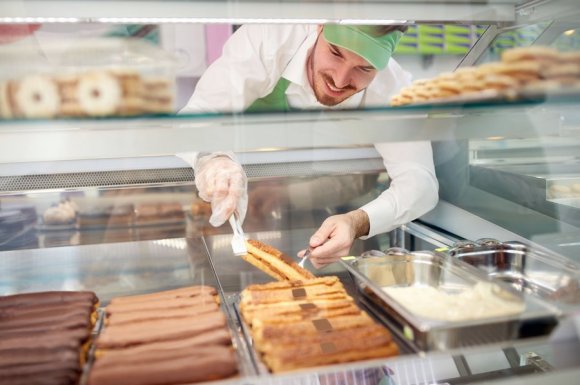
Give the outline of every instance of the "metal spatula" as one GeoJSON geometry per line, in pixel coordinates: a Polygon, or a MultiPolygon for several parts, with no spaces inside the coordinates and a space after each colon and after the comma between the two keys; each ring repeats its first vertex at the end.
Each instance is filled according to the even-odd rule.
{"type": "Polygon", "coordinates": [[[229,222],[231,226],[233,231],[233,235],[231,243],[232,248],[234,255],[238,256],[247,255],[247,250],[245,244],[246,239],[238,216],[235,211],[234,214],[229,218],[229,222]]]}

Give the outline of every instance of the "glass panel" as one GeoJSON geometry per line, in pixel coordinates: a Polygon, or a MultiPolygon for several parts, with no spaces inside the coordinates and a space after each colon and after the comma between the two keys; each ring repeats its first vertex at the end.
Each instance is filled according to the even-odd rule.
{"type": "MultiPolygon", "coordinates": [[[[196,284],[220,286],[229,300],[247,286],[271,281],[269,276],[232,254],[230,226],[210,226],[211,206],[199,197],[191,167],[174,156],[178,152],[234,149],[248,176],[248,209],[244,224],[246,235],[272,245],[294,258],[327,217],[359,209],[392,187],[410,187],[405,193],[385,198],[389,204],[376,211],[378,221],[391,217],[378,236],[356,241],[347,253],[354,255],[395,246],[430,250],[448,245],[442,238],[459,239],[463,236],[441,227],[430,241],[410,226],[397,235],[385,231],[414,218],[404,216],[423,201],[404,204],[405,199],[425,185],[395,178],[406,156],[430,154],[413,148],[397,152],[399,141],[432,140],[441,203],[450,203],[513,233],[577,261],[580,254],[580,195],[578,89],[571,86],[566,94],[536,93],[513,101],[507,95],[390,107],[390,98],[415,79],[430,79],[453,70],[486,30],[487,25],[423,24],[410,26],[393,55],[391,71],[374,76],[374,49],[356,56],[313,25],[281,25],[277,35],[266,35],[265,46],[252,52],[253,41],[229,52],[251,63],[242,69],[225,65],[216,77],[203,79],[222,54],[225,42],[245,27],[227,24],[146,24],[126,25],[91,23],[1,26],[0,73],[0,146],[15,155],[0,166],[0,207],[0,295],[32,290],[95,289],[105,303],[111,297],[196,284]],[[274,100],[277,112],[249,109],[257,100],[271,95],[280,91],[283,98],[274,100]],[[67,161],[91,164],[90,170],[59,169],[67,161]],[[374,143],[392,141],[390,151],[375,152],[374,143]],[[183,111],[195,90],[208,92],[183,111]],[[266,53],[263,63],[250,60],[266,51],[281,52],[281,57],[266,53]],[[105,166],[96,160],[120,160],[119,164],[105,166]],[[82,38],[82,45],[71,46],[69,38],[82,38]],[[133,156],[144,164],[127,166],[133,156]],[[343,101],[344,97],[361,89],[365,91],[343,101]],[[339,66],[346,61],[357,64],[345,69],[339,66]],[[320,49],[328,50],[319,56],[312,56],[320,49]]],[[[461,375],[452,355],[392,359],[389,366],[347,366],[337,381],[337,367],[302,375],[320,384],[391,383],[412,384],[451,380],[461,375]]],[[[549,34],[551,22],[503,30],[476,64],[498,61],[507,48],[528,46],[549,34]]],[[[572,26],[553,38],[552,45],[561,51],[578,52],[577,29],[572,26]]],[[[339,275],[347,287],[354,284],[340,263],[317,269],[308,261],[305,267],[319,275],[339,275]]],[[[476,374],[507,368],[498,350],[492,359],[473,367],[476,374]]],[[[278,377],[266,376],[255,382],[278,382],[278,377]]]]}
{"type": "Polygon", "coordinates": [[[486,50],[483,55],[479,57],[476,63],[479,64],[498,61],[501,59],[502,52],[517,47],[526,47],[532,45],[551,23],[549,22],[541,22],[541,23],[511,28],[498,34],[486,50]]]}
{"type": "MultiPolygon", "coordinates": [[[[444,198],[529,240],[578,262],[580,253],[579,209],[580,173],[578,158],[580,143],[577,133],[578,119],[566,114],[562,99],[552,98],[547,92],[536,108],[563,113],[562,120],[550,124],[540,123],[531,115],[532,111],[522,115],[522,123],[535,128],[536,133],[531,132],[519,138],[509,138],[491,135],[485,140],[472,139],[465,142],[437,143],[438,155],[459,165],[464,162],[470,166],[453,168],[442,167],[439,174],[444,198]],[[549,126],[556,130],[550,134],[542,134],[542,130],[549,126]],[[450,169],[456,170],[449,174],[450,169]]],[[[497,60],[506,47],[501,46],[500,42],[509,42],[518,46],[530,46],[542,33],[543,45],[550,45],[562,52],[578,52],[577,31],[573,25],[561,26],[557,24],[543,23],[501,33],[479,62],[497,60]],[[516,40],[515,36],[528,36],[523,40],[516,40]]],[[[560,64],[553,62],[543,63],[542,79],[552,78],[569,88],[571,95],[577,95],[573,88],[577,81],[575,74],[565,81],[563,75],[557,79],[551,75],[554,68],[564,69],[572,64],[560,64]]],[[[569,112],[579,105],[576,96],[572,96],[569,112]]],[[[502,126],[502,121],[490,122],[490,127],[502,126]]]]}

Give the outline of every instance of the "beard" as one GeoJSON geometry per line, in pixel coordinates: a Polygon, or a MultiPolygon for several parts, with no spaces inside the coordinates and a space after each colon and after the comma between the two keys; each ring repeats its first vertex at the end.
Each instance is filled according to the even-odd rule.
{"type": "Polygon", "coordinates": [[[313,89],[315,96],[319,103],[329,107],[334,106],[340,103],[346,99],[351,96],[356,92],[356,88],[354,86],[350,85],[340,88],[336,87],[333,80],[331,76],[323,72],[313,73],[313,89]],[[339,89],[345,93],[337,97],[329,95],[324,91],[329,85],[335,89],[339,89]]]}

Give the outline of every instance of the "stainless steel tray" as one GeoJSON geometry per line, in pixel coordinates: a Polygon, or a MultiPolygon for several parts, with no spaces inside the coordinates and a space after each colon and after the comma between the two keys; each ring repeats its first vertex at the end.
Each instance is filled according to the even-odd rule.
{"type": "Polygon", "coordinates": [[[261,359],[259,354],[253,346],[253,340],[251,335],[249,326],[246,323],[243,318],[239,307],[240,301],[240,293],[229,295],[226,300],[229,308],[233,309],[235,325],[238,332],[239,338],[240,340],[245,342],[251,361],[259,375],[266,375],[271,373],[265,364],[261,359]]]}
{"type": "MultiPolygon", "coordinates": [[[[368,366],[365,367],[362,361],[349,362],[340,364],[341,376],[347,376],[352,380],[345,383],[360,384],[379,384],[386,377],[393,375],[387,367],[382,364],[382,359],[368,360],[368,366]],[[376,364],[381,361],[381,365],[376,364]]],[[[249,326],[244,320],[239,307],[240,301],[240,293],[229,295],[227,301],[229,306],[234,312],[236,316],[236,320],[241,339],[245,340],[253,362],[259,376],[271,376],[273,375],[261,358],[260,354],[253,346],[253,340],[249,326]]],[[[301,368],[291,373],[302,373],[306,374],[311,373],[315,382],[307,382],[318,384],[336,384],[337,374],[333,372],[326,374],[321,370],[322,366],[301,368]]],[[[401,346],[401,341],[396,340],[403,352],[408,354],[412,351],[405,346],[401,346]]],[[[327,366],[328,369],[334,367],[336,371],[337,364],[327,366]]],[[[361,309],[365,311],[369,309],[361,309]]],[[[369,315],[374,316],[370,312],[369,315]]]]}
{"type": "Polygon", "coordinates": [[[410,342],[420,351],[443,350],[548,334],[557,324],[559,313],[557,309],[537,298],[513,291],[508,285],[493,280],[474,267],[442,254],[430,252],[412,252],[391,249],[386,253],[366,253],[350,262],[341,262],[352,275],[361,294],[381,310],[389,321],[392,330],[410,342]],[[457,293],[471,288],[480,282],[491,284],[499,295],[521,301],[526,306],[522,312],[514,315],[458,321],[444,321],[417,315],[406,308],[384,291],[381,287],[429,286],[448,293],[457,293]]]}
{"type": "MultiPolygon", "coordinates": [[[[232,344],[235,353],[238,369],[238,374],[233,377],[223,379],[203,381],[199,383],[210,383],[214,382],[219,383],[239,378],[251,377],[258,373],[250,357],[246,343],[239,331],[236,321],[232,317],[228,304],[224,300],[225,297],[219,292],[220,302],[220,309],[225,314],[227,322],[227,327],[230,332],[232,344]]],[[[87,385],[90,372],[95,360],[96,345],[94,343],[102,331],[106,328],[105,323],[105,307],[98,310],[99,315],[98,320],[92,334],[92,342],[87,361],[84,365],[79,385],[87,385]]]]}
{"type": "Polygon", "coordinates": [[[516,290],[534,295],[553,303],[565,312],[569,312],[580,309],[580,266],[565,258],[554,255],[548,255],[543,252],[518,242],[500,242],[496,240],[483,239],[473,242],[462,242],[448,251],[449,255],[478,268],[485,272],[488,276],[508,283],[516,290]]]}

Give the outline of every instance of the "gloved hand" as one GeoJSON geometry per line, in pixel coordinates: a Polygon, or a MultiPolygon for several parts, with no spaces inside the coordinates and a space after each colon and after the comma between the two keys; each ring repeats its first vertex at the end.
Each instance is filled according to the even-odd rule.
{"type": "Polygon", "coordinates": [[[217,227],[226,222],[236,210],[242,223],[246,214],[248,202],[247,185],[247,177],[243,169],[240,164],[232,159],[233,155],[222,153],[213,153],[200,156],[196,160],[194,168],[195,174],[195,183],[200,196],[203,200],[211,203],[212,213],[209,221],[212,226],[217,227]]]}

